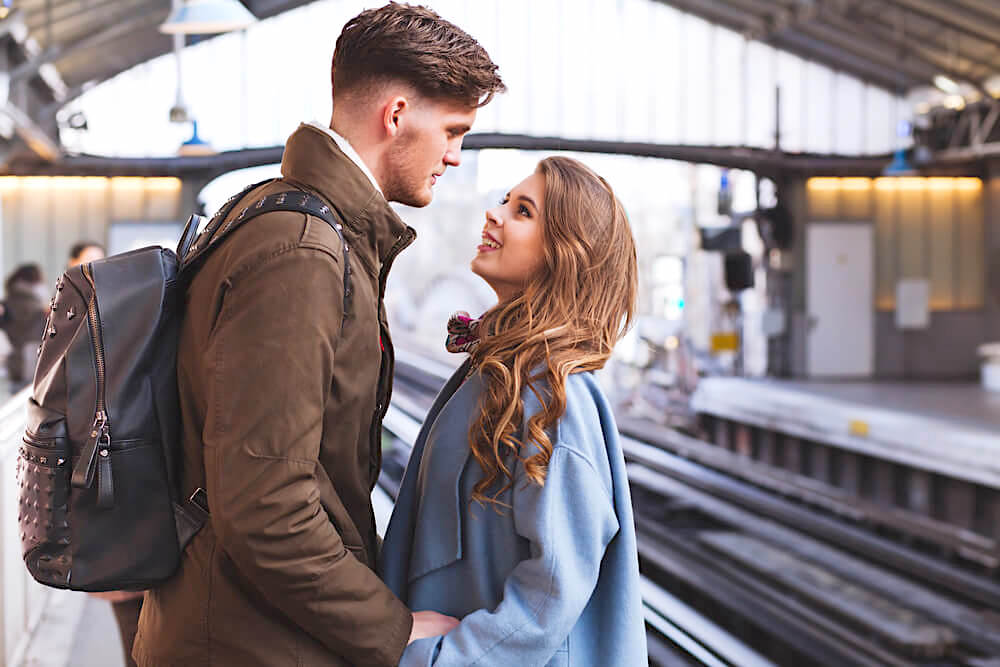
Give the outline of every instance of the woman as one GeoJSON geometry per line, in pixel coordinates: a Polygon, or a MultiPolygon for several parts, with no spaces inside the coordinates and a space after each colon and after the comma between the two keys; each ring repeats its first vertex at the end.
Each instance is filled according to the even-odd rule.
{"type": "Polygon", "coordinates": [[[471,354],[435,400],[413,449],[382,550],[380,568],[384,581],[413,610],[435,610],[462,620],[448,635],[418,640],[407,647],[400,665],[634,666],[647,664],[634,527],[624,461],[612,412],[590,371],[601,368],[632,318],[637,280],[635,248],[624,210],[605,181],[575,159],[549,158],[487,214],[482,242],[471,266],[497,293],[498,303],[477,322],[460,313],[449,324],[449,349],[471,354]]]}

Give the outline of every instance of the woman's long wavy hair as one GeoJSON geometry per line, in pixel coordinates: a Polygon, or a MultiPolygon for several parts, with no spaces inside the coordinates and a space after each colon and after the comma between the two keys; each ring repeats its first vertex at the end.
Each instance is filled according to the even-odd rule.
{"type": "Polygon", "coordinates": [[[521,460],[530,480],[543,485],[553,446],[548,433],[566,410],[565,382],[568,374],[603,368],[616,343],[632,324],[637,290],[637,263],[635,246],[625,210],[606,181],[581,162],[561,156],[541,160],[536,171],[544,177],[544,197],[542,207],[543,266],[520,293],[485,312],[480,327],[481,339],[471,361],[481,373],[485,388],[469,436],[471,451],[484,474],[474,489],[473,498],[481,503],[492,503],[497,510],[504,504],[498,498],[513,482],[513,461],[521,460]],[[529,388],[543,405],[522,430],[524,407],[522,393],[529,388]],[[521,455],[529,450],[538,450],[530,456],[521,455]]]}

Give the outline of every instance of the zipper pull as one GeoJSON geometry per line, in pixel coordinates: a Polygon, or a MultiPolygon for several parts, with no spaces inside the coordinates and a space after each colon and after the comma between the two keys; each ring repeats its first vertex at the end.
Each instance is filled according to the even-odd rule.
{"type": "Polygon", "coordinates": [[[112,475],[112,470],[110,453],[110,438],[105,435],[99,443],[98,450],[98,459],[97,482],[98,490],[97,507],[100,509],[111,509],[114,505],[114,485],[112,475]]]}
{"type": "Polygon", "coordinates": [[[73,471],[72,478],[72,485],[77,488],[89,488],[93,483],[98,445],[103,439],[109,440],[107,429],[107,414],[103,411],[98,411],[92,429],[82,450],[80,458],[73,471]]]}

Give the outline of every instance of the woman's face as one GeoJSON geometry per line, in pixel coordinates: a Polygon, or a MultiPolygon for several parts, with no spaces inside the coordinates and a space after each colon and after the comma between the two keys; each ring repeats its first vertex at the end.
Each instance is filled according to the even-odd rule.
{"type": "Polygon", "coordinates": [[[516,295],[541,268],[543,263],[542,216],[545,178],[536,172],[514,187],[497,206],[486,211],[486,220],[477,254],[471,263],[471,269],[488,283],[502,302],[516,295]]]}

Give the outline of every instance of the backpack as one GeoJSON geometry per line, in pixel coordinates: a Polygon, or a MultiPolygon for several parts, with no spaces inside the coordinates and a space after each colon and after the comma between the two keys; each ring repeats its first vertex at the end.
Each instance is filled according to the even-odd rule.
{"type": "Polygon", "coordinates": [[[261,214],[279,210],[298,211],[324,219],[340,237],[344,251],[345,314],[350,293],[350,276],[341,227],[326,204],[316,196],[296,189],[258,199],[222,227],[222,223],[249,192],[270,181],[263,181],[232,197],[198,235],[201,217],[193,214],[186,224],[176,252],[156,245],[70,268],[57,281],[36,366],[32,393],[27,408],[27,426],[17,464],[20,533],[23,557],[30,574],[43,585],[83,591],[145,590],[170,577],[179,565],[182,550],[208,517],[204,491],[199,489],[189,496],[179,488],[179,466],[182,460],[176,366],[178,337],[188,283],[207,257],[234,229],[261,214]]]}

